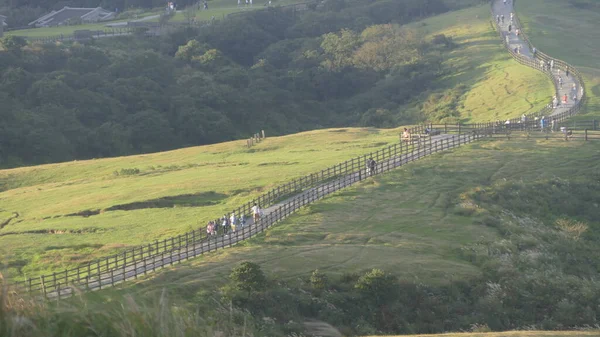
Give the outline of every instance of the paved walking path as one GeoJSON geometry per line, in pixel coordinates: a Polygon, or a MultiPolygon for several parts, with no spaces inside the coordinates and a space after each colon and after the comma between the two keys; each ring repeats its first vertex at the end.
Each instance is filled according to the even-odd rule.
{"type": "MultiPolygon", "coordinates": [[[[504,16],[504,23],[500,22],[500,26],[503,37],[507,40],[511,50],[520,49],[520,54],[526,57],[533,59],[533,52],[529,47],[528,43],[520,36],[515,35],[518,28],[522,32],[522,27],[517,26],[516,22],[512,22],[511,33],[508,29],[511,24],[511,13],[515,13],[513,0],[508,0],[505,6],[502,0],[495,0],[492,8],[493,16],[493,20],[497,20],[497,15],[504,16]]],[[[552,72],[557,84],[561,77],[563,82],[562,88],[558,88],[559,96],[559,104],[549,116],[554,116],[566,111],[575,105],[572,94],[576,93],[578,98],[580,97],[580,91],[581,87],[576,78],[572,75],[566,76],[565,72],[553,67],[552,72]],[[568,99],[566,104],[562,103],[562,97],[567,94],[568,99]],[[575,83],[575,91],[572,89],[575,83]]],[[[538,58],[536,62],[541,62],[538,58]]]]}
{"type": "MultiPolygon", "coordinates": [[[[263,209],[263,215],[260,223],[254,224],[252,219],[248,219],[246,226],[242,228],[238,226],[237,235],[233,234],[212,237],[188,246],[181,250],[166,252],[157,257],[149,257],[138,260],[124,267],[102,273],[86,280],[76,286],[93,290],[104,288],[147,273],[168,265],[211,251],[224,248],[235,244],[262,231],[265,227],[269,227],[277,221],[275,214],[282,212],[288,214],[301,207],[367,178],[368,174],[366,168],[357,172],[339,177],[313,188],[307,189],[281,202],[263,209]]],[[[422,143],[411,152],[398,155],[387,160],[377,163],[377,172],[382,173],[436,152],[459,146],[477,139],[471,132],[460,135],[440,134],[422,143]]],[[[507,32],[510,21],[510,14],[513,10],[512,0],[505,5],[502,0],[497,0],[492,7],[494,18],[498,15],[505,15],[505,22],[501,29],[504,38],[508,37],[509,47],[514,48],[520,45],[521,55],[532,58],[533,54],[525,41],[516,36],[515,31],[516,27],[512,29],[512,33],[507,32]]],[[[562,96],[567,93],[570,103],[560,106],[553,110],[552,115],[556,115],[567,110],[573,105],[571,89],[574,83],[579,91],[580,85],[573,76],[566,77],[564,73],[560,74],[558,68],[551,72],[557,80],[560,75],[563,79],[563,88],[559,90],[562,96]]],[[[68,287],[48,292],[48,297],[65,296],[71,296],[75,291],[68,287]]]]}

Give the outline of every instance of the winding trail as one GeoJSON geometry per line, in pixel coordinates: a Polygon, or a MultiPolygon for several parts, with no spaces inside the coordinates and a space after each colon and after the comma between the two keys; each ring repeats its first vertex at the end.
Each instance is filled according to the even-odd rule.
{"type": "MultiPolygon", "coordinates": [[[[518,28],[522,33],[522,27],[519,27],[516,22],[511,23],[511,13],[515,13],[514,6],[514,0],[508,0],[506,6],[502,0],[495,0],[492,5],[493,20],[497,20],[497,16],[504,16],[504,23],[500,22],[498,26],[504,39],[508,42],[508,46],[510,50],[520,49],[520,54],[529,59],[536,60],[541,66],[540,60],[535,58],[534,59],[533,50],[530,49],[529,45],[521,36],[517,36],[516,31],[518,28]],[[509,25],[512,25],[511,30],[509,33],[509,25]]],[[[563,104],[559,98],[559,104],[552,112],[549,116],[556,116],[566,111],[574,106],[573,95],[575,92],[580,98],[581,84],[577,82],[576,78],[572,75],[566,76],[566,73],[554,66],[551,72],[555,81],[556,90],[561,98],[566,94],[568,98],[567,104],[563,104]],[[562,79],[562,86],[559,85],[559,79],[562,79]],[[575,90],[572,89],[575,84],[575,90]]]]}
{"type": "MultiPolygon", "coordinates": [[[[366,168],[359,168],[356,172],[336,177],[329,181],[312,188],[305,189],[297,194],[264,209],[264,213],[259,222],[255,224],[250,218],[244,227],[239,227],[235,234],[217,236],[187,245],[183,249],[163,252],[154,256],[144,257],[109,271],[99,271],[95,274],[91,273],[84,278],[73,280],[67,285],[60,286],[43,292],[46,297],[51,298],[69,296],[80,290],[95,290],[109,287],[151,272],[164,267],[205,253],[232,246],[267,229],[278,221],[302,207],[344,188],[366,179],[370,176],[366,168]]],[[[460,134],[441,134],[428,138],[425,142],[420,142],[409,152],[397,154],[377,163],[377,174],[383,173],[408,163],[440,151],[451,149],[477,140],[485,137],[485,133],[472,129],[460,134]]],[[[507,30],[510,23],[510,13],[514,11],[513,0],[504,5],[502,0],[494,0],[491,7],[494,22],[498,15],[505,15],[505,23],[497,26],[510,51],[520,47],[520,55],[513,54],[514,58],[523,57],[538,63],[530,62],[534,68],[543,71],[548,67],[540,65],[539,59],[534,58],[533,51],[529,49],[529,44],[520,37],[516,36],[515,29],[522,29],[513,25],[512,33],[507,30]]],[[[573,94],[572,88],[574,84],[579,97],[581,88],[574,75],[568,76],[556,67],[551,72],[556,87],[556,91],[562,95],[567,94],[569,98],[569,103],[561,105],[548,111],[550,116],[556,116],[567,111],[575,105],[571,98],[573,94]],[[562,88],[558,85],[559,77],[563,80],[562,88]]]]}

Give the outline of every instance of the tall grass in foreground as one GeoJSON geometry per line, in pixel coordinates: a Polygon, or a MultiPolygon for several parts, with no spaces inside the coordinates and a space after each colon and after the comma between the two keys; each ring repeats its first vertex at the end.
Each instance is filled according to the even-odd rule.
{"type": "Polygon", "coordinates": [[[258,336],[247,314],[223,306],[215,300],[215,309],[208,315],[204,316],[200,313],[170,303],[165,291],[156,299],[143,303],[128,295],[117,298],[102,296],[95,294],[81,294],[60,302],[38,300],[20,295],[5,286],[0,286],[0,337],[59,337],[109,336],[114,337],[136,336],[145,337],[167,337],[240,336],[258,336]]]}

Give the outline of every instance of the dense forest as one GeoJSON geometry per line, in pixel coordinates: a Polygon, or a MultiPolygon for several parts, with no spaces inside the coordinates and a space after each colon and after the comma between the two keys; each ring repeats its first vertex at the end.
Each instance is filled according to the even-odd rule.
{"type": "Polygon", "coordinates": [[[441,0],[371,1],[330,0],[325,7],[299,14],[279,9],[262,10],[237,16],[200,29],[185,29],[157,38],[130,36],[78,43],[28,45],[20,38],[4,37],[0,61],[0,163],[3,167],[150,152],[243,138],[261,129],[272,135],[325,127],[361,125],[365,126],[388,127],[419,120],[421,116],[408,114],[401,107],[429,89],[435,79],[445,72],[440,61],[453,46],[451,39],[444,36],[426,39],[416,31],[401,28],[396,24],[450,10],[450,6],[441,0]]]}

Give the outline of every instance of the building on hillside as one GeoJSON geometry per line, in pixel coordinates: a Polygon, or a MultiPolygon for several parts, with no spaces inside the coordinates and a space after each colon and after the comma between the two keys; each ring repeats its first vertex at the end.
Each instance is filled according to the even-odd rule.
{"type": "Polygon", "coordinates": [[[7,18],[8,17],[0,15],[0,37],[3,37],[4,27],[8,25],[6,24],[5,21],[7,18]]]}
{"type": "Polygon", "coordinates": [[[31,26],[38,27],[47,27],[65,25],[87,23],[92,23],[109,20],[115,17],[116,13],[105,10],[100,7],[94,8],[80,8],[66,7],[66,6],[62,9],[57,11],[53,11],[28,24],[31,26]]]}

